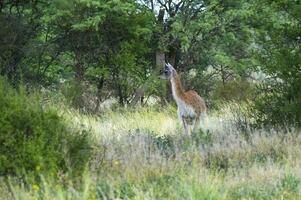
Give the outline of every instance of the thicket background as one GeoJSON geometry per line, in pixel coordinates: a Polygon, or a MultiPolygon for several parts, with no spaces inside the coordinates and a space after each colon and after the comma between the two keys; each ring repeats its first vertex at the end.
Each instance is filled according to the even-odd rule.
{"type": "Polygon", "coordinates": [[[250,100],[256,104],[258,122],[266,123],[280,123],[287,122],[300,124],[300,39],[300,2],[295,0],[263,1],[166,1],[101,1],[85,0],[75,1],[71,0],[41,1],[11,1],[5,0],[0,3],[0,53],[0,74],[5,77],[16,87],[22,82],[28,86],[63,92],[73,105],[88,112],[97,112],[101,103],[110,98],[116,98],[121,106],[129,104],[135,105],[140,101],[143,105],[151,96],[159,97],[159,101],[171,100],[170,92],[164,83],[159,82],[157,76],[165,61],[174,65],[185,81],[185,86],[196,91],[207,100],[209,106],[213,107],[223,100],[250,100]]]}

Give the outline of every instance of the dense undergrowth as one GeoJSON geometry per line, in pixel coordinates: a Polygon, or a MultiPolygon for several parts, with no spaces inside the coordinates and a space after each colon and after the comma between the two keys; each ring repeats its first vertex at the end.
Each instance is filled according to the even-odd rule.
{"type": "Polygon", "coordinates": [[[253,121],[244,119],[245,105],[233,104],[224,105],[217,111],[212,111],[202,122],[200,132],[190,136],[184,135],[181,126],[178,121],[175,108],[171,107],[154,107],[126,108],[106,111],[97,115],[84,114],[65,105],[63,101],[48,99],[47,103],[38,95],[27,95],[24,88],[17,92],[1,81],[0,87],[1,121],[0,134],[1,148],[1,158],[0,199],[188,199],[301,199],[301,137],[298,130],[293,128],[285,129],[256,129],[250,125],[253,121]]]}
{"type": "Polygon", "coordinates": [[[86,165],[90,153],[88,147],[89,143],[89,139],[86,132],[71,129],[66,126],[66,120],[59,116],[56,108],[44,107],[38,95],[33,95],[29,96],[24,88],[20,88],[18,92],[0,79],[0,134],[0,176],[14,176],[21,177],[31,175],[35,176],[41,173],[47,176],[51,176],[58,173],[59,171],[64,172],[71,171],[68,169],[72,168],[72,172],[78,175],[86,165]]]}

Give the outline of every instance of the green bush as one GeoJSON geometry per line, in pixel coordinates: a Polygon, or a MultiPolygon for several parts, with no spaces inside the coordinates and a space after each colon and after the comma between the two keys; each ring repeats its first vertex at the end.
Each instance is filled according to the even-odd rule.
{"type": "MultiPolygon", "coordinates": [[[[290,88],[286,88],[280,89],[275,87],[272,92],[267,92],[263,95],[259,96],[255,101],[254,108],[254,117],[258,126],[264,125],[267,126],[275,126],[275,125],[284,127],[291,126],[301,127],[301,110],[300,112],[301,104],[301,93],[299,89],[294,89],[296,90],[292,92],[290,88]]],[[[269,90],[265,88],[269,86],[264,86],[259,90],[269,90]]]]}
{"type": "Polygon", "coordinates": [[[0,175],[22,175],[30,173],[39,174],[52,175],[59,171],[66,171],[72,165],[78,166],[73,171],[81,170],[85,167],[89,157],[89,142],[85,134],[78,134],[70,132],[65,125],[63,120],[54,109],[44,108],[36,94],[31,96],[26,94],[23,88],[18,92],[12,88],[2,80],[0,78],[0,168],[0,175]],[[83,149],[85,153],[83,156],[83,149]]]}
{"type": "Polygon", "coordinates": [[[163,155],[167,156],[165,157],[167,158],[171,156],[174,156],[175,152],[175,146],[174,141],[175,143],[173,136],[169,135],[165,135],[163,136],[155,137],[154,136],[153,141],[156,146],[160,151],[162,154],[163,155]]]}
{"type": "Polygon", "coordinates": [[[209,168],[214,171],[226,171],[230,168],[232,163],[230,163],[230,158],[225,154],[221,152],[221,153],[212,154],[208,153],[204,158],[204,163],[207,168],[209,168]]]}

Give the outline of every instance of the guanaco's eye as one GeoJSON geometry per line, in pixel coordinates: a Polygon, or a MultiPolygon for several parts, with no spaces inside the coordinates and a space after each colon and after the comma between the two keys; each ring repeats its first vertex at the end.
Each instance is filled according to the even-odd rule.
{"type": "Polygon", "coordinates": [[[166,70],[163,72],[166,74],[168,74],[168,71],[166,70]]]}

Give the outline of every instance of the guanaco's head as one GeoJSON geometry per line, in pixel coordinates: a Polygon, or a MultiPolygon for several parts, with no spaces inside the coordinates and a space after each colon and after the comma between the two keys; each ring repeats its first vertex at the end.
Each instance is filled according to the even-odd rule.
{"type": "Polygon", "coordinates": [[[175,70],[171,64],[167,63],[167,65],[166,63],[163,71],[162,71],[160,75],[160,79],[167,80],[169,80],[172,76],[172,75],[175,71],[175,70]]]}

